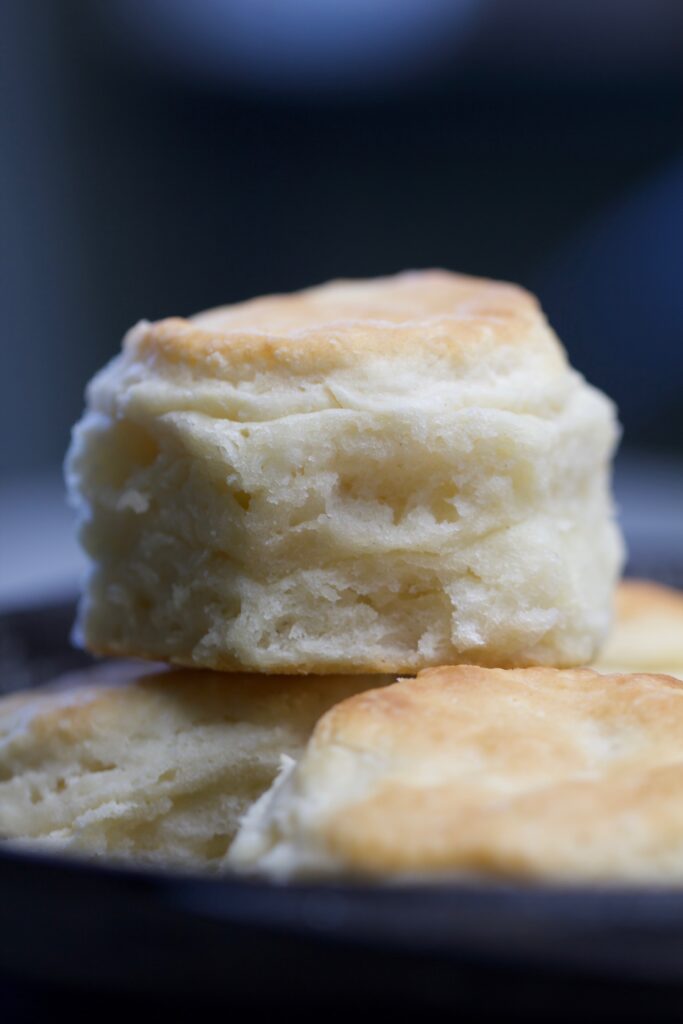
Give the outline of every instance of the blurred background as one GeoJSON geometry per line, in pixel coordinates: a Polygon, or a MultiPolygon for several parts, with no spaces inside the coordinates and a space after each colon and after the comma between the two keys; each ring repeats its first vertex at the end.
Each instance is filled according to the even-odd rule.
{"type": "Polygon", "coordinates": [[[616,483],[636,572],[683,573],[683,4],[678,0],[294,0],[5,0],[0,7],[0,296],[5,371],[0,376],[0,542],[2,553],[0,603],[20,603],[73,585],[80,566],[60,481],[60,465],[89,375],[117,351],[123,331],[137,319],[185,313],[271,291],[294,289],[337,276],[365,276],[433,265],[517,281],[537,291],[575,366],[618,401],[625,432],[616,483]]]}

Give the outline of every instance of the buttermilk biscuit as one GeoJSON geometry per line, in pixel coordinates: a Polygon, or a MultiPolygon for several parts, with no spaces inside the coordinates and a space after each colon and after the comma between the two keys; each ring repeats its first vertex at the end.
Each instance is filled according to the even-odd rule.
{"type": "Polygon", "coordinates": [[[290,766],[248,815],[228,857],[233,866],[276,876],[353,874],[374,877],[500,876],[524,879],[683,882],[683,684],[664,675],[600,675],[589,670],[518,669],[502,670],[462,666],[427,670],[415,679],[353,697],[325,714],[297,767],[290,766]]]}
{"type": "Polygon", "coordinates": [[[573,371],[533,297],[518,287],[431,270],[364,282],[337,282],[289,296],[274,296],[184,319],[138,324],[125,339],[123,351],[89,386],[87,414],[76,428],[67,464],[69,489],[81,520],[80,537],[92,563],[77,627],[84,644],[95,652],[153,657],[190,665],[269,672],[407,672],[453,660],[495,665],[580,663],[592,660],[609,627],[612,589],[621,561],[620,540],[612,518],[608,475],[617,432],[612,404],[573,371]]]}
{"type": "Polygon", "coordinates": [[[245,811],[276,777],[282,754],[299,755],[318,717],[335,702],[371,684],[360,676],[305,681],[300,678],[227,676],[199,671],[154,671],[144,676],[138,666],[120,665],[72,676],[61,685],[0,699],[0,837],[30,845],[77,852],[90,857],[120,858],[180,867],[209,868],[219,865],[245,811]]]}
{"type": "Polygon", "coordinates": [[[663,672],[683,679],[683,592],[648,581],[629,579],[619,585],[616,595],[616,621],[607,643],[594,666],[601,671],[626,671],[663,672]]]}

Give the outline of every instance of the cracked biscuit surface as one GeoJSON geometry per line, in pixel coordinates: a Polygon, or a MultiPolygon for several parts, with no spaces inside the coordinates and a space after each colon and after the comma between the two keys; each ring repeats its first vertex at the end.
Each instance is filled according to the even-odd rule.
{"type": "Polygon", "coordinates": [[[150,657],[192,666],[274,673],[414,672],[426,666],[465,661],[489,665],[576,664],[591,661],[609,628],[613,586],[621,564],[621,543],[612,515],[608,471],[618,431],[612,404],[573,371],[534,298],[519,287],[439,271],[420,271],[377,280],[336,282],[292,295],[269,297],[183,319],[138,324],[127,336],[122,353],[89,385],[86,415],[75,428],[66,477],[91,566],[80,611],[77,635],[88,648],[100,654],[150,657]]]}

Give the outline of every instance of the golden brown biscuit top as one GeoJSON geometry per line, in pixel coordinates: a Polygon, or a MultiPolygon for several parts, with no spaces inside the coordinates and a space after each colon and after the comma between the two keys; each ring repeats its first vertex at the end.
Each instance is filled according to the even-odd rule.
{"type": "Polygon", "coordinates": [[[277,365],[297,373],[325,372],[374,355],[395,357],[427,352],[455,364],[467,359],[469,349],[523,344],[542,351],[555,370],[565,368],[564,356],[534,297],[518,286],[437,270],[405,272],[391,277],[354,281],[340,280],[287,295],[273,295],[210,310],[189,319],[173,317],[151,324],[143,323],[128,334],[127,349],[144,358],[157,357],[168,363],[202,368],[211,375],[220,376],[227,369],[251,364],[255,370],[267,371],[277,365]]]}
{"type": "Polygon", "coordinates": [[[387,689],[355,695],[326,714],[316,728],[305,756],[286,782],[261,833],[272,847],[263,864],[282,864],[315,863],[373,874],[447,872],[578,878],[683,877],[683,684],[669,677],[650,675],[601,675],[586,669],[560,671],[542,668],[506,670],[462,666],[431,669],[387,689]]]}
{"type": "MultiPolygon", "coordinates": [[[[314,744],[341,744],[401,757],[428,756],[430,761],[462,754],[470,745],[480,747],[489,762],[518,779],[527,765],[534,776],[540,769],[554,775],[568,769],[602,762],[618,729],[629,730],[630,753],[640,756],[643,746],[674,737],[677,750],[683,726],[683,683],[663,675],[601,675],[589,669],[556,669],[541,667],[509,670],[463,665],[427,669],[389,689],[367,691],[342,702],[327,713],[315,731],[314,744]],[[590,732],[582,736],[580,729],[590,724],[590,732]]],[[[620,746],[618,759],[623,760],[628,748],[620,746]]]]}
{"type": "Polygon", "coordinates": [[[383,321],[392,323],[421,322],[443,318],[476,316],[502,317],[536,315],[539,306],[532,295],[517,286],[440,270],[401,272],[394,276],[365,280],[338,280],[290,294],[265,296],[231,306],[220,307],[197,315],[193,320],[205,327],[228,332],[237,329],[249,329],[279,332],[296,331],[338,322],[383,321]]]}

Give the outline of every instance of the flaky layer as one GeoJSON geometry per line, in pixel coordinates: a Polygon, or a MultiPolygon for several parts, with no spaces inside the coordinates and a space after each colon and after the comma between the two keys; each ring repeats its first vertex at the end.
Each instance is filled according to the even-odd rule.
{"type": "Polygon", "coordinates": [[[429,670],[386,690],[358,694],[329,711],[317,726],[305,754],[251,810],[228,858],[232,866],[280,877],[339,874],[430,878],[458,875],[576,880],[683,882],[683,685],[669,677],[649,675],[600,675],[587,670],[532,669],[508,671],[462,666],[429,670]]]}
{"type": "Polygon", "coordinates": [[[196,671],[142,671],[138,665],[115,663],[99,669],[72,675],[59,685],[0,699],[0,839],[99,857],[131,859],[137,862],[206,869],[218,867],[246,810],[274,780],[282,755],[299,755],[318,717],[337,701],[371,684],[369,679],[327,677],[322,681],[221,675],[196,671]]]}
{"type": "Polygon", "coordinates": [[[591,660],[609,625],[612,587],[622,558],[609,497],[609,464],[617,433],[612,405],[571,370],[533,299],[519,289],[437,271],[369,282],[337,283],[289,297],[274,297],[203,315],[193,324],[171,321],[136,328],[120,356],[90,385],[88,413],[75,430],[67,476],[92,568],[81,610],[80,631],[86,645],[100,653],[133,654],[222,669],[299,672],[410,671],[456,659],[486,664],[571,664],[591,660]]]}

